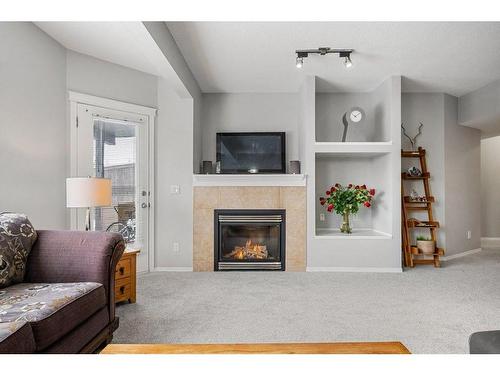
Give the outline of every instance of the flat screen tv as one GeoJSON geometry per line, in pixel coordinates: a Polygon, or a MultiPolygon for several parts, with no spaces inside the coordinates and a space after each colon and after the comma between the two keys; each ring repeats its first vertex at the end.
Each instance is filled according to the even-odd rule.
{"type": "Polygon", "coordinates": [[[220,162],[221,169],[221,173],[232,174],[261,173],[273,173],[282,174],[286,173],[285,132],[244,132],[242,133],[217,133],[216,139],[217,143],[217,162],[220,162]]]}

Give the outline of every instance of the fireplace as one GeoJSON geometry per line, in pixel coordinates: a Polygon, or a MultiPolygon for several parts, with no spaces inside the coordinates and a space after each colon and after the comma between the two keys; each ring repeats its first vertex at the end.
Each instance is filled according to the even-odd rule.
{"type": "Polygon", "coordinates": [[[258,210],[223,210],[219,209],[214,211],[214,240],[214,271],[233,270],[285,270],[285,210],[270,210],[266,209],[258,210]]]}

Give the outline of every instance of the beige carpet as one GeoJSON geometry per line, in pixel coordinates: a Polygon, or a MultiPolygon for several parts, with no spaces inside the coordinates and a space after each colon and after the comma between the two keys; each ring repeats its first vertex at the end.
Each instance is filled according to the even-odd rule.
{"type": "Polygon", "coordinates": [[[139,278],[137,304],[121,304],[117,310],[121,326],[115,334],[115,343],[228,343],[375,341],[401,341],[414,353],[468,353],[468,337],[473,331],[500,329],[500,250],[489,249],[473,255],[444,262],[441,269],[423,265],[400,274],[360,273],[294,273],[272,272],[160,273],[143,275],[139,278]]]}

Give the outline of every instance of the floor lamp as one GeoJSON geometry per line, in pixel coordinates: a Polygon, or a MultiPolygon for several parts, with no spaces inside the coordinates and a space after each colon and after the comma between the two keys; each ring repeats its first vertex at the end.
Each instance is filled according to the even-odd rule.
{"type": "Polygon", "coordinates": [[[105,178],[83,177],[66,178],[66,202],[68,208],[86,208],[85,231],[91,231],[90,207],[97,207],[110,206],[112,203],[112,197],[111,180],[105,178]]]}

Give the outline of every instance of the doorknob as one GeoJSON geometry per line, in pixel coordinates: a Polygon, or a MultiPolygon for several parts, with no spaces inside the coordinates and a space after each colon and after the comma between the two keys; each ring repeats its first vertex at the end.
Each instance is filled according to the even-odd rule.
{"type": "Polygon", "coordinates": [[[142,208],[146,208],[149,206],[145,203],[142,203],[141,206],[142,208]]]}

